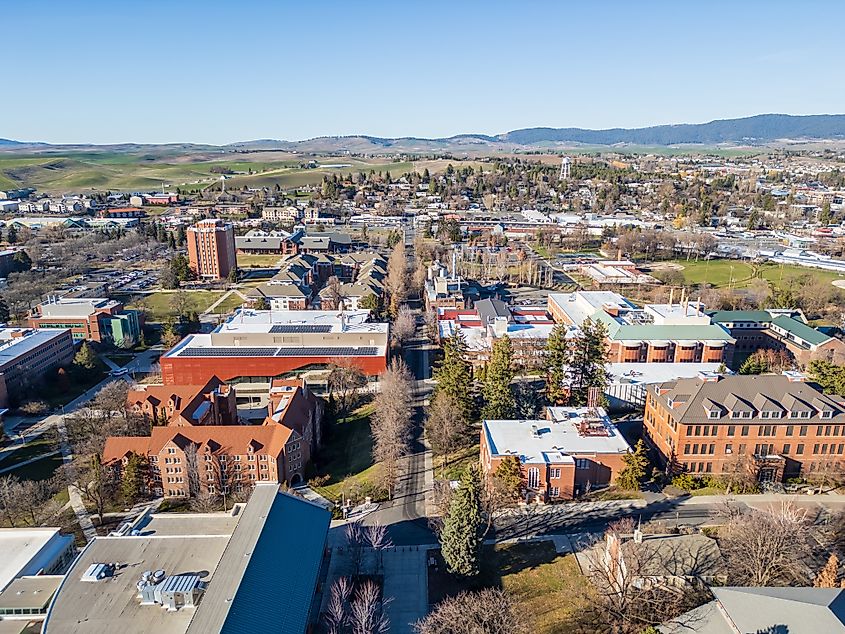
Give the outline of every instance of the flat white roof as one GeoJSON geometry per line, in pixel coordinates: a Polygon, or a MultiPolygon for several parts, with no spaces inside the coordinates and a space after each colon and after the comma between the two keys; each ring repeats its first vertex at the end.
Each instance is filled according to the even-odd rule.
{"type": "Polygon", "coordinates": [[[495,456],[517,455],[522,463],[567,463],[575,461],[573,456],[601,454],[620,454],[628,452],[630,447],[602,408],[588,408],[548,407],[549,420],[484,420],[483,429],[491,454],[495,456]],[[604,435],[581,435],[578,426],[588,420],[604,429],[604,435]]]}
{"type": "Polygon", "coordinates": [[[555,303],[569,318],[575,325],[579,325],[586,319],[593,316],[600,309],[606,305],[618,306],[628,311],[635,307],[618,293],[610,291],[577,291],[572,293],[554,293],[549,295],[549,300],[555,303]]]}
{"type": "Polygon", "coordinates": [[[68,543],[73,541],[73,535],[62,535],[59,528],[5,528],[0,530],[0,590],[4,589],[14,578],[23,574],[35,574],[42,568],[49,564],[67,547],[68,543]]]}
{"type": "Polygon", "coordinates": [[[610,384],[649,384],[666,382],[680,378],[695,378],[702,372],[711,373],[718,373],[723,364],[719,363],[610,363],[606,366],[608,371],[610,384]]]}
{"type": "Polygon", "coordinates": [[[116,306],[119,302],[105,298],[79,298],[63,297],[56,300],[43,302],[40,307],[42,316],[50,318],[77,317],[87,317],[97,310],[101,310],[116,306]]]}
{"type": "Polygon", "coordinates": [[[0,333],[0,366],[12,362],[19,357],[27,353],[38,346],[64,335],[66,329],[43,329],[21,328],[1,328],[0,333]],[[24,333],[14,338],[13,333],[24,333]]]}
{"type": "Polygon", "coordinates": [[[307,332],[311,326],[320,326],[332,328],[326,332],[336,333],[343,332],[388,332],[388,323],[368,323],[369,310],[339,311],[295,310],[284,311],[241,309],[214,331],[221,333],[270,333],[274,326],[289,326],[293,329],[300,325],[303,332],[307,332]]]}

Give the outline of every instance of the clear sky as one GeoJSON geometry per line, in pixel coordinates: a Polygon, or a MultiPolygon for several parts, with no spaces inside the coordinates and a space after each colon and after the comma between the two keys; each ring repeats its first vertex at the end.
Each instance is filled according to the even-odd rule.
{"type": "Polygon", "coordinates": [[[845,113],[845,52],[837,26],[845,22],[845,2],[676,0],[672,1],[439,1],[206,0],[2,0],[0,138],[61,143],[184,142],[225,143],[263,138],[295,140],[325,135],[444,136],[461,133],[495,134],[525,127],[635,127],[667,123],[696,122],[774,112],[796,114],[845,113]]]}

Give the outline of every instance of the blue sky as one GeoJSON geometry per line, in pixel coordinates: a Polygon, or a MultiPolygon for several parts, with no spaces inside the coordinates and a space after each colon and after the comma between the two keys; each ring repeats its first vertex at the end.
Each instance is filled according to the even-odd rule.
{"type": "Polygon", "coordinates": [[[82,0],[4,0],[0,137],[51,142],[194,142],[223,143],[261,138],[296,139],[339,134],[431,137],[473,132],[494,134],[532,126],[606,128],[703,121],[771,112],[803,114],[845,112],[845,55],[836,26],[845,20],[844,2],[667,2],[469,1],[308,1],[82,0]]]}

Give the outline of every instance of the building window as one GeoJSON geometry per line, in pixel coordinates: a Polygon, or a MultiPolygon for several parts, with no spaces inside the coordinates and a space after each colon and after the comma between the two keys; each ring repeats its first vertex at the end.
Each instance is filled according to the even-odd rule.
{"type": "Polygon", "coordinates": [[[804,444],[798,444],[796,447],[796,454],[799,455],[803,455],[804,451],[804,444]]]}
{"type": "Polygon", "coordinates": [[[830,410],[826,410],[821,412],[821,418],[826,419],[832,418],[833,412],[830,410]]]}
{"type": "Polygon", "coordinates": [[[745,425],[743,425],[741,429],[741,436],[748,436],[749,432],[749,426],[745,425]]]}
{"type": "Polygon", "coordinates": [[[794,431],[794,426],[792,425],[788,425],[786,428],[786,436],[792,436],[794,431]]]}
{"type": "Polygon", "coordinates": [[[590,461],[588,459],[576,458],[575,463],[576,469],[589,469],[590,465],[590,461]]]}
{"type": "Polygon", "coordinates": [[[719,417],[719,410],[709,410],[708,413],[708,418],[711,419],[718,419],[719,417]]]}
{"type": "Polygon", "coordinates": [[[550,497],[556,498],[560,496],[560,491],[559,487],[551,487],[550,490],[550,497]]]}
{"type": "Polygon", "coordinates": [[[725,447],[725,453],[728,454],[732,454],[733,450],[732,449],[732,445],[731,443],[727,443],[725,447]]]}
{"type": "Polygon", "coordinates": [[[684,446],[684,454],[689,454],[690,452],[690,444],[688,443],[687,442],[684,446]]]}
{"type": "Polygon", "coordinates": [[[729,425],[727,429],[727,436],[734,436],[735,434],[735,426],[731,425],[729,425]]]}
{"type": "Polygon", "coordinates": [[[783,447],[782,453],[786,455],[788,455],[790,452],[791,448],[790,444],[784,444],[783,447]]]}
{"type": "Polygon", "coordinates": [[[799,436],[806,436],[808,432],[808,428],[806,425],[802,425],[799,429],[799,436]]]}
{"type": "Polygon", "coordinates": [[[528,488],[535,488],[539,487],[539,469],[531,467],[528,471],[528,488]]]}
{"type": "Polygon", "coordinates": [[[551,468],[549,474],[550,479],[559,479],[561,474],[561,469],[559,468],[551,468]]]}

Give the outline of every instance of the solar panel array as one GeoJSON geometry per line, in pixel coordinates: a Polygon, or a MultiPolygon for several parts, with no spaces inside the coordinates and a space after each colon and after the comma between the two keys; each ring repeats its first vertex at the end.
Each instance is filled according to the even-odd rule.
{"type": "Polygon", "coordinates": [[[323,357],[350,356],[376,356],[379,348],[372,346],[363,347],[305,347],[287,348],[253,347],[236,347],[186,348],[181,351],[178,356],[183,357],[323,357]]]}
{"type": "Polygon", "coordinates": [[[276,334],[289,333],[326,333],[331,332],[333,326],[329,325],[301,324],[303,325],[289,324],[285,324],[283,325],[273,325],[270,330],[270,333],[276,334]]]}

